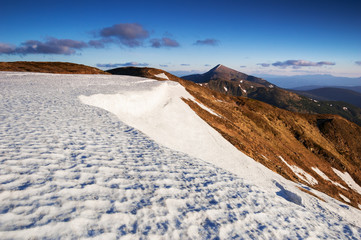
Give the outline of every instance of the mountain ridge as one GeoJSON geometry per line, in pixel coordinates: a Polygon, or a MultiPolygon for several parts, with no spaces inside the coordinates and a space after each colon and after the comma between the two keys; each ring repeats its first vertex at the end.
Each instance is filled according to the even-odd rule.
{"type": "Polygon", "coordinates": [[[0,62],[0,71],[4,71],[27,72],[35,72],[48,73],[69,74],[110,74],[96,68],[80,64],[65,62],[41,62],[19,61],[16,62],[0,62]]]}
{"type": "Polygon", "coordinates": [[[356,92],[361,93],[361,86],[351,86],[353,87],[345,86],[339,86],[341,85],[335,86],[331,86],[313,85],[310,85],[306,86],[302,86],[294,88],[290,88],[289,90],[294,91],[307,91],[322,88],[333,88],[344,89],[351,90],[356,92]]]}
{"type": "Polygon", "coordinates": [[[360,108],[361,108],[361,93],[348,89],[329,87],[322,87],[324,88],[320,88],[304,91],[297,91],[293,90],[293,92],[318,100],[325,101],[341,101],[349,103],[360,108]]]}
{"type": "Polygon", "coordinates": [[[296,92],[281,88],[271,83],[264,79],[245,74],[226,67],[222,67],[220,72],[218,66],[203,74],[198,74],[181,77],[187,80],[203,85],[211,89],[233,96],[242,96],[262,101],[280,108],[296,112],[305,113],[332,114],[336,114],[356,123],[361,126],[361,108],[357,107],[352,104],[334,101],[320,101],[301,95],[296,92]]]}
{"type": "Polygon", "coordinates": [[[286,88],[295,88],[303,86],[313,85],[328,86],[335,86],[341,83],[345,86],[361,86],[361,77],[345,77],[335,76],[328,74],[305,75],[280,76],[274,75],[269,75],[265,74],[261,76],[267,79],[273,83],[281,87],[286,88]]]}

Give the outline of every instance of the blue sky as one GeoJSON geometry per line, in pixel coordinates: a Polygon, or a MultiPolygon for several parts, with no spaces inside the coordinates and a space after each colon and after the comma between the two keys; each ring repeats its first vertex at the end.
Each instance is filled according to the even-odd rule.
{"type": "Polygon", "coordinates": [[[285,1],[258,0],[220,1],[156,1],[67,1],[30,1],[2,0],[0,11],[0,61],[64,61],[96,66],[103,69],[120,66],[133,65],[155,67],[179,74],[183,73],[204,72],[219,63],[249,74],[260,75],[264,74],[283,75],[316,74],[332,74],[338,76],[361,77],[361,4],[360,0],[327,1],[321,0],[285,1]]]}

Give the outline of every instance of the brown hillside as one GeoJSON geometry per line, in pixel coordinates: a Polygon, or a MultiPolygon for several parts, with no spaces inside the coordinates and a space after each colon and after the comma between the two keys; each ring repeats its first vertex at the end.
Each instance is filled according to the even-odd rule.
{"type": "MultiPolygon", "coordinates": [[[[350,199],[352,206],[357,207],[361,204],[361,195],[352,189],[334,172],[333,168],[343,172],[348,172],[361,187],[361,127],[337,115],[305,114],[287,111],[257,100],[243,97],[230,96],[189,81],[181,79],[162,70],[146,68],[136,69],[132,67],[130,75],[159,79],[153,76],[159,73],[165,73],[169,79],[179,82],[201,103],[220,115],[216,116],[205,110],[192,100],[183,99],[198,115],[219,132],[238,149],[275,172],[293,181],[302,183],[327,194],[346,203],[339,194],[343,195],[350,199]],[[293,167],[297,166],[319,182],[313,185],[298,176],[287,164],[293,167]],[[324,179],[311,168],[317,168],[329,177],[333,183],[324,179]],[[286,164],[281,160],[280,156],[288,163],[286,164]]],[[[118,69],[118,73],[126,73],[127,69],[118,69]]]]}
{"type": "Polygon", "coordinates": [[[30,62],[20,61],[18,62],[0,62],[0,71],[4,71],[27,72],[35,72],[48,73],[71,74],[109,74],[99,69],[79,64],[64,62],[30,62]]]}
{"type": "Polygon", "coordinates": [[[257,78],[224,66],[222,65],[217,65],[216,67],[203,74],[196,74],[182,77],[182,78],[193,82],[198,83],[211,89],[231,96],[239,96],[246,97],[258,100],[286,110],[302,113],[317,114],[334,114],[339,115],[361,126],[361,110],[360,108],[344,102],[332,101],[318,101],[312,98],[303,96],[285,89],[280,88],[261,78],[257,78]]]}
{"type": "Polygon", "coordinates": [[[296,182],[300,182],[325,193],[339,200],[344,201],[338,194],[342,194],[351,200],[351,204],[356,207],[361,203],[361,195],[348,187],[346,183],[336,175],[332,168],[349,173],[356,182],[361,186],[361,157],[361,128],[357,125],[346,120],[336,115],[316,115],[296,113],[281,109],[256,100],[240,97],[231,97],[196,85],[183,82],[187,90],[200,102],[215,111],[221,118],[211,114],[192,101],[185,100],[198,114],[202,118],[218,131],[237,148],[246,154],[284,177],[296,182]],[[316,179],[319,184],[312,185],[302,179],[281,160],[280,156],[290,165],[299,167],[316,179]],[[332,181],[342,184],[343,188],[324,179],[311,168],[317,168],[327,175],[332,181]],[[326,123],[320,125],[320,121],[327,119],[326,123]]]}
{"type": "Polygon", "coordinates": [[[114,75],[120,75],[137,76],[154,79],[163,81],[167,79],[156,77],[157,74],[163,73],[171,80],[176,80],[179,78],[169,73],[159,69],[151,68],[143,67],[145,68],[133,67],[122,67],[120,68],[113,69],[105,71],[107,72],[114,75]]]}

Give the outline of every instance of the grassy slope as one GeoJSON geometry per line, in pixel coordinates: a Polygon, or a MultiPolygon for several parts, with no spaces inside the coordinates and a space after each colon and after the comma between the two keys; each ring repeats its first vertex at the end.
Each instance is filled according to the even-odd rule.
{"type": "Polygon", "coordinates": [[[109,74],[105,72],[96,68],[78,64],[63,62],[25,62],[22,61],[18,62],[0,62],[0,71],[4,71],[27,72],[35,72],[48,73],[71,74],[109,74]]]}
{"type": "Polygon", "coordinates": [[[276,87],[270,88],[254,83],[251,84],[245,81],[241,84],[232,81],[217,79],[216,81],[212,80],[208,83],[203,85],[213,90],[232,96],[242,96],[258,100],[286,110],[302,113],[321,114],[337,114],[361,126],[361,108],[360,108],[349,103],[337,101],[315,101],[315,100],[281,88],[276,87]]]}

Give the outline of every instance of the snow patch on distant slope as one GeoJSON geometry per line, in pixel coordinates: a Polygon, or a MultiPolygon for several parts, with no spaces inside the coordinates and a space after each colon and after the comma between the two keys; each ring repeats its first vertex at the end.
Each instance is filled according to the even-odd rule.
{"type": "Polygon", "coordinates": [[[313,172],[314,171],[324,179],[328,181],[332,182],[332,181],[329,177],[316,167],[312,167],[313,172]]]}
{"type": "Polygon", "coordinates": [[[329,181],[335,185],[344,189],[346,190],[348,189],[344,187],[344,186],[337,182],[333,181],[324,173],[319,169],[316,167],[312,167],[313,172],[314,171],[320,176],[327,181],[329,181]]]}
{"type": "Polygon", "coordinates": [[[296,175],[297,176],[304,181],[312,185],[314,185],[318,184],[318,181],[309,174],[302,169],[297,166],[288,164],[281,156],[278,157],[293,171],[296,175]]]}
{"type": "Polygon", "coordinates": [[[193,98],[194,99],[188,99],[190,100],[197,104],[198,106],[205,110],[213,115],[218,116],[216,117],[221,117],[220,115],[216,113],[212,110],[206,106],[199,102],[193,98]]]}
{"type": "Polygon", "coordinates": [[[166,75],[165,73],[160,73],[153,76],[164,79],[169,80],[169,79],[166,75]]]}
{"type": "Polygon", "coordinates": [[[345,196],[341,194],[338,195],[346,202],[351,203],[350,199],[349,199],[345,196]]]}
{"type": "Polygon", "coordinates": [[[354,190],[360,194],[361,194],[361,188],[353,179],[349,174],[348,172],[343,173],[340,171],[334,168],[333,169],[333,170],[347,185],[354,190]]]}

